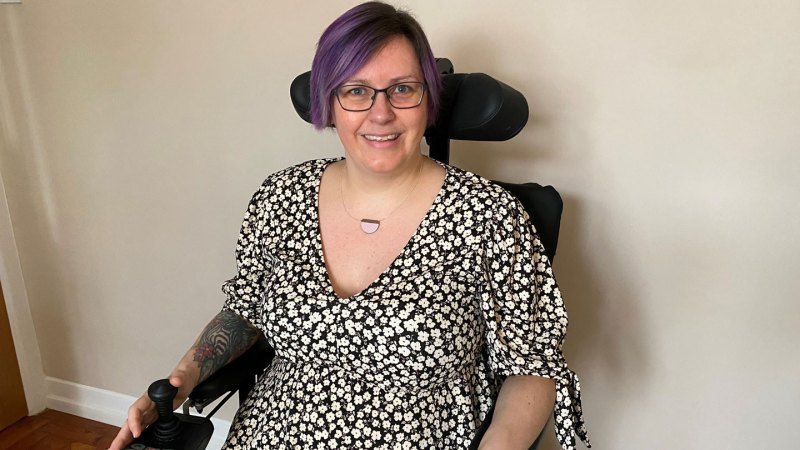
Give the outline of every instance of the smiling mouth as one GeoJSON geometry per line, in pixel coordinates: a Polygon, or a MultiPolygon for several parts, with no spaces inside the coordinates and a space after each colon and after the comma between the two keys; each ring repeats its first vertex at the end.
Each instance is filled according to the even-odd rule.
{"type": "Polygon", "coordinates": [[[392,141],[398,138],[400,134],[394,133],[396,134],[382,135],[367,135],[369,134],[362,135],[364,138],[370,141],[381,142],[388,141],[392,141]]]}

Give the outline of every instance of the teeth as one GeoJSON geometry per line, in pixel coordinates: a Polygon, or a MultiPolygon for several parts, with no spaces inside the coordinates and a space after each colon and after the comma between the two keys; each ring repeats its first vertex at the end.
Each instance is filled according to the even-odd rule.
{"type": "Polygon", "coordinates": [[[399,135],[397,134],[391,134],[389,135],[382,136],[368,135],[364,135],[364,136],[367,140],[374,141],[388,141],[396,139],[399,135]]]}

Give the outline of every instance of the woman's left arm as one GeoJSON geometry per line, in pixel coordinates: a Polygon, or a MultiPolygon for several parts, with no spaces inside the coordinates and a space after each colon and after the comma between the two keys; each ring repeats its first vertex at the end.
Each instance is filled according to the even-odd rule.
{"type": "Polygon", "coordinates": [[[496,219],[487,221],[484,251],[485,260],[483,271],[488,289],[481,289],[480,304],[486,329],[485,339],[490,367],[496,377],[506,376],[495,402],[495,414],[478,449],[528,449],[552,415],[556,437],[564,450],[575,450],[576,436],[589,445],[583,418],[578,377],[567,365],[562,352],[562,346],[568,323],[567,314],[550,262],[524,208],[510,193],[498,192],[492,216],[496,219]]]}
{"type": "Polygon", "coordinates": [[[555,400],[555,384],[553,380],[542,377],[529,375],[509,376],[504,382],[500,390],[491,424],[480,443],[479,450],[527,450],[541,432],[553,411],[555,400]]]}

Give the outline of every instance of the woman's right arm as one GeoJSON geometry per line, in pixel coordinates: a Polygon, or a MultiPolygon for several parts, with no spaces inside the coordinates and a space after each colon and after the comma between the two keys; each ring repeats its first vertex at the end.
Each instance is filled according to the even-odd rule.
{"type": "MultiPolygon", "coordinates": [[[[179,389],[173,404],[173,408],[180,406],[196,386],[226,364],[239,356],[255,343],[261,331],[232,311],[223,310],[212,319],[169,376],[170,383],[179,389]]],[[[128,410],[128,418],[110,446],[110,450],[122,450],[141,434],[143,430],[157,419],[155,405],[146,394],[135,401],[128,410]]]]}

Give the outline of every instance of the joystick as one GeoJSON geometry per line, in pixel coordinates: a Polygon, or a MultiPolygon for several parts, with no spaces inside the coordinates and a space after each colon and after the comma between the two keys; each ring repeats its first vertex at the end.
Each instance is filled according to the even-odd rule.
{"type": "Polygon", "coordinates": [[[162,449],[181,450],[200,450],[205,448],[213,432],[213,426],[209,419],[203,417],[193,416],[173,412],[173,402],[179,389],[170,384],[168,379],[161,379],[152,383],[148,389],[148,395],[155,404],[158,414],[156,422],[146,428],[140,437],[126,448],[132,450],[158,450],[162,449]]]}
{"type": "Polygon", "coordinates": [[[151,384],[148,390],[148,395],[155,404],[158,414],[158,420],[152,425],[154,437],[159,444],[169,444],[177,440],[181,433],[182,425],[180,421],[173,412],[173,401],[179,389],[170,384],[168,379],[163,379],[155,381],[151,384]]]}

